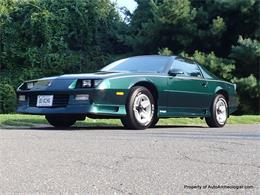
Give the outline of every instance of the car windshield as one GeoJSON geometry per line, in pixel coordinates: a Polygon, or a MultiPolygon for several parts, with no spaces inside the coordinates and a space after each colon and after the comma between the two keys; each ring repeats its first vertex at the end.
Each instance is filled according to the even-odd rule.
{"type": "Polygon", "coordinates": [[[101,69],[101,71],[114,72],[149,72],[162,73],[168,67],[166,67],[170,60],[170,57],[160,56],[162,57],[153,57],[149,56],[151,57],[136,57],[128,58],[116,61],[101,69]]]}

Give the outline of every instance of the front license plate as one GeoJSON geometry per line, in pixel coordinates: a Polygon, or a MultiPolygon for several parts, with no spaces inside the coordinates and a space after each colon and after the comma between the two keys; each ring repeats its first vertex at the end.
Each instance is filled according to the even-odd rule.
{"type": "Polygon", "coordinates": [[[51,107],[53,104],[53,95],[41,95],[37,96],[37,105],[35,106],[40,107],[51,107]]]}

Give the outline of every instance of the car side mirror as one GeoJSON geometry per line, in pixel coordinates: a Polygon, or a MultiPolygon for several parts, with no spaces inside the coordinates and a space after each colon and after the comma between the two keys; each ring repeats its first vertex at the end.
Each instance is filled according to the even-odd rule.
{"type": "Polygon", "coordinates": [[[171,76],[184,75],[184,72],[179,69],[172,69],[167,73],[171,76]]]}

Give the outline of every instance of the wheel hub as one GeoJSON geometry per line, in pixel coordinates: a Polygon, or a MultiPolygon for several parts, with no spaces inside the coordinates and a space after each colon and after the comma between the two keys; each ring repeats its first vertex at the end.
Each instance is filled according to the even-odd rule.
{"type": "Polygon", "coordinates": [[[216,118],[219,124],[224,124],[226,122],[227,118],[227,104],[225,100],[226,99],[221,98],[217,101],[216,106],[216,118]]]}

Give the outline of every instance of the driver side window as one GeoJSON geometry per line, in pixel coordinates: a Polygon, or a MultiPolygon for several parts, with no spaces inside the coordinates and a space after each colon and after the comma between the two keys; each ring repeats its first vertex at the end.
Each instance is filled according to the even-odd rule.
{"type": "Polygon", "coordinates": [[[200,70],[197,64],[190,62],[187,61],[183,59],[179,58],[176,59],[175,59],[172,65],[171,70],[175,70],[173,71],[178,72],[180,73],[176,75],[184,76],[193,77],[202,77],[200,70]]]}

